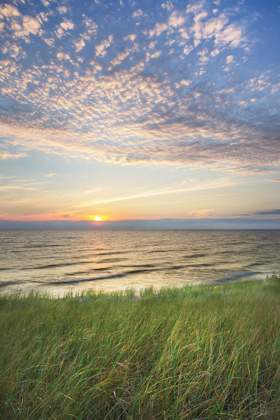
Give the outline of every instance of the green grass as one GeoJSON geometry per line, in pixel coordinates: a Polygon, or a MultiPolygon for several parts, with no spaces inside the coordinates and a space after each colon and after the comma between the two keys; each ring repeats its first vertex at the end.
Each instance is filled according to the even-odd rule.
{"type": "Polygon", "coordinates": [[[4,419],[181,419],[280,419],[280,310],[280,278],[273,276],[265,281],[243,282],[218,286],[201,286],[162,290],[156,293],[150,289],[142,292],[140,299],[134,292],[106,294],[89,294],[58,299],[32,294],[25,297],[13,295],[0,297],[1,346],[0,351],[1,390],[0,417],[4,419]]]}

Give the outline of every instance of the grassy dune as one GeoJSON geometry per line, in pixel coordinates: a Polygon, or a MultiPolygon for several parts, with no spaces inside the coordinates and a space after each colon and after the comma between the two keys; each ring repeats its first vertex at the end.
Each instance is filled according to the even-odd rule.
{"type": "Polygon", "coordinates": [[[57,299],[32,294],[26,297],[14,296],[1,296],[0,301],[1,343],[0,354],[1,384],[0,418],[7,419],[181,419],[280,419],[280,293],[280,279],[274,276],[264,281],[246,282],[217,286],[202,286],[163,290],[156,294],[150,289],[143,292],[140,298],[131,291],[124,294],[87,294],[83,296],[57,299]]]}

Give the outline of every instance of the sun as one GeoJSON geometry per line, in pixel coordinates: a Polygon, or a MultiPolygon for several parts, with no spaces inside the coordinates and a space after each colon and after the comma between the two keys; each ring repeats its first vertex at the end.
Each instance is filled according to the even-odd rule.
{"type": "Polygon", "coordinates": [[[103,220],[102,219],[100,216],[99,216],[95,216],[93,220],[98,222],[103,220]]]}

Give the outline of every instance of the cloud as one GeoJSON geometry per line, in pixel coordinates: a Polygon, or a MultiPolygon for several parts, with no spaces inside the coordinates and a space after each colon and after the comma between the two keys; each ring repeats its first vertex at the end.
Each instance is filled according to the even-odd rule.
{"type": "Polygon", "coordinates": [[[57,8],[58,12],[61,14],[66,14],[68,10],[66,6],[60,6],[58,7],[57,8]]]}
{"type": "Polygon", "coordinates": [[[55,44],[55,42],[53,38],[44,38],[44,40],[49,47],[53,47],[55,44]]]}
{"type": "Polygon", "coordinates": [[[134,11],[132,15],[134,17],[132,18],[138,19],[142,17],[144,13],[143,12],[141,9],[137,9],[139,10],[134,11]]]}
{"type": "Polygon", "coordinates": [[[206,38],[210,38],[215,36],[221,32],[221,31],[229,21],[228,17],[224,14],[222,14],[218,17],[209,19],[205,24],[203,30],[203,36],[206,38]]]}
{"type": "Polygon", "coordinates": [[[130,52],[128,49],[125,49],[125,50],[117,55],[118,56],[114,58],[111,62],[111,66],[114,67],[117,65],[121,64],[124,59],[128,56],[129,56],[130,52]]]}
{"type": "Polygon", "coordinates": [[[95,49],[97,57],[98,56],[104,56],[106,54],[106,50],[111,44],[113,40],[113,35],[110,35],[107,40],[105,40],[101,41],[98,45],[96,45],[95,49]]]}
{"type": "Polygon", "coordinates": [[[234,23],[229,25],[223,30],[215,35],[215,45],[224,46],[228,45],[232,48],[240,46],[241,44],[245,42],[245,38],[243,36],[243,31],[241,26],[236,23],[234,23]]]}
{"type": "Polygon", "coordinates": [[[154,52],[151,56],[150,54],[150,58],[154,59],[152,58],[158,58],[161,54],[163,52],[159,51],[154,52]]]}
{"type": "Polygon", "coordinates": [[[267,210],[255,212],[254,211],[254,215],[259,216],[276,215],[280,215],[280,209],[274,209],[272,210],[267,210]]]}
{"type": "Polygon", "coordinates": [[[156,35],[159,36],[160,34],[168,29],[168,25],[167,24],[162,22],[159,22],[155,24],[154,30],[153,30],[156,35]]]}
{"type": "Polygon", "coordinates": [[[253,71],[247,61],[248,34],[250,30],[250,19],[241,19],[238,13],[220,4],[215,16],[207,1],[191,3],[185,8],[178,8],[178,3],[169,1],[162,3],[158,14],[152,13],[149,4],[139,3],[142,7],[132,11],[130,6],[115,7],[113,14],[99,4],[85,11],[78,7],[48,3],[44,18],[38,13],[36,19],[31,12],[24,16],[13,6],[1,5],[0,12],[5,20],[3,40],[3,58],[0,62],[0,80],[2,84],[3,106],[1,113],[0,126],[5,146],[17,148],[19,154],[33,150],[78,158],[91,159],[125,165],[173,165],[195,168],[203,167],[246,174],[258,174],[278,171],[280,163],[279,137],[279,81],[273,68],[253,71]],[[124,11],[123,7],[127,7],[127,25],[121,24],[124,11]]]}
{"type": "Polygon", "coordinates": [[[214,213],[215,209],[204,209],[202,210],[198,210],[191,212],[189,212],[188,217],[189,215],[190,219],[200,219],[209,218],[213,217],[213,211],[214,213]]]}
{"type": "Polygon", "coordinates": [[[136,34],[130,34],[124,37],[125,42],[126,41],[132,41],[133,42],[135,40],[136,36],[136,34]]]}
{"type": "Polygon", "coordinates": [[[74,24],[72,21],[66,18],[64,18],[60,25],[65,31],[69,30],[73,30],[75,25],[74,24]]]}
{"type": "Polygon", "coordinates": [[[271,82],[269,79],[269,72],[267,73],[263,73],[257,78],[253,78],[249,81],[248,86],[249,89],[253,92],[258,91],[260,92],[270,87],[271,86],[271,82]]]}
{"type": "Polygon", "coordinates": [[[70,60],[70,58],[69,54],[64,53],[62,52],[58,52],[57,54],[57,58],[60,60],[70,60]]]}
{"type": "Polygon", "coordinates": [[[28,156],[24,153],[13,153],[0,151],[0,159],[16,159],[24,157],[28,156]]]}
{"type": "Polygon", "coordinates": [[[3,17],[8,18],[20,16],[20,13],[16,7],[10,4],[6,4],[4,5],[0,5],[0,15],[3,17]]]}
{"type": "Polygon", "coordinates": [[[168,22],[170,26],[174,27],[175,28],[184,24],[185,20],[185,19],[182,13],[181,13],[177,11],[173,11],[171,15],[168,22]]]}
{"type": "Polygon", "coordinates": [[[49,173],[43,176],[50,178],[51,178],[57,175],[56,173],[49,173]]]}
{"type": "Polygon", "coordinates": [[[219,188],[224,187],[228,187],[236,185],[236,181],[234,181],[227,179],[221,179],[215,181],[209,182],[205,182],[201,184],[186,186],[184,186],[184,183],[179,185],[166,188],[152,190],[148,190],[141,192],[123,196],[112,197],[110,198],[81,202],[74,207],[79,208],[83,208],[90,207],[96,205],[115,202],[126,201],[140,198],[151,197],[173,194],[177,194],[183,192],[188,192],[206,190],[219,188]]]}
{"type": "Polygon", "coordinates": [[[220,50],[216,48],[217,49],[212,50],[211,52],[211,56],[214,57],[218,55],[219,53],[220,55],[220,50]]]}
{"type": "Polygon", "coordinates": [[[191,84],[191,80],[182,79],[180,83],[182,84],[180,85],[189,86],[191,84]]]}
{"type": "MultiPolygon", "coordinates": [[[[21,220],[15,220],[10,218],[0,217],[0,225],[1,229],[88,229],[100,230],[113,229],[186,229],[279,229],[279,224],[278,219],[271,220],[267,219],[241,218],[223,218],[176,219],[172,218],[158,219],[132,219],[109,221],[105,221],[98,225],[88,220],[79,221],[61,220],[57,218],[56,220],[36,220],[21,220]]],[[[64,213],[60,217],[65,218],[64,213]]]]}
{"type": "Polygon", "coordinates": [[[190,45],[187,45],[185,46],[183,51],[185,55],[188,55],[192,50],[193,52],[194,47],[190,45]]]}
{"type": "Polygon", "coordinates": [[[88,40],[92,37],[90,36],[96,36],[98,28],[98,26],[96,22],[91,18],[87,16],[83,15],[84,19],[83,20],[83,24],[84,24],[86,28],[86,32],[83,34],[83,38],[88,40]]]}
{"type": "Polygon", "coordinates": [[[170,1],[165,2],[167,3],[162,3],[161,6],[162,8],[167,10],[170,11],[174,9],[174,6],[172,2],[170,1]]]}
{"type": "Polygon", "coordinates": [[[84,40],[81,37],[81,39],[74,41],[75,49],[76,47],[76,52],[78,52],[82,50],[84,48],[85,44],[84,40]]]}
{"type": "MultiPolygon", "coordinates": [[[[9,22],[9,27],[13,33],[15,38],[24,38],[27,43],[29,38],[30,34],[35,35],[38,33],[41,26],[42,20],[40,16],[38,16],[38,19],[34,17],[27,15],[22,15],[16,7],[12,5],[7,4],[0,7],[0,18],[5,19],[9,22]]],[[[5,29],[4,28],[4,23],[1,24],[1,30],[5,29]]],[[[44,17],[44,14],[41,16],[44,17]]]]}
{"type": "Polygon", "coordinates": [[[40,27],[40,24],[37,19],[34,18],[30,16],[23,16],[22,26],[25,31],[33,34],[33,35],[37,34],[38,31],[40,27]]]}
{"type": "Polygon", "coordinates": [[[229,64],[233,62],[234,60],[234,56],[232,55],[228,55],[230,56],[227,56],[226,60],[226,64],[229,64]]]}

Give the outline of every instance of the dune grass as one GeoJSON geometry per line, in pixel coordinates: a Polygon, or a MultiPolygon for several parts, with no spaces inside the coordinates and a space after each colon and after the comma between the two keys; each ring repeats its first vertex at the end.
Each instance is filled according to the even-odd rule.
{"type": "Polygon", "coordinates": [[[7,419],[218,419],[280,419],[280,413],[280,296],[280,278],[273,276],[265,281],[243,282],[218,286],[201,286],[166,289],[156,293],[151,289],[145,290],[140,297],[133,292],[105,294],[88,294],[58,299],[32,294],[25,297],[13,295],[0,297],[1,343],[0,353],[1,387],[0,418],[7,419]]]}

